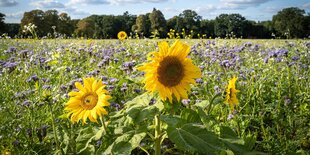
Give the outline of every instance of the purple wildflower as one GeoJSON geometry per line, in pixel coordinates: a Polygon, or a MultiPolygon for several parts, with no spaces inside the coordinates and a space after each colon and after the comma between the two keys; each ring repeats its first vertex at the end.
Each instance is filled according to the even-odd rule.
{"type": "Polygon", "coordinates": [[[12,142],[12,144],[15,148],[16,147],[20,145],[20,141],[18,140],[16,140],[12,142]]]}
{"type": "Polygon", "coordinates": [[[186,106],[190,103],[190,99],[182,99],[182,101],[181,101],[184,106],[186,106]]]}
{"type": "Polygon", "coordinates": [[[39,79],[37,75],[36,74],[31,76],[26,80],[27,83],[28,81],[28,83],[33,81],[34,82],[38,81],[39,79]]]}
{"type": "Polygon", "coordinates": [[[42,88],[46,90],[51,90],[51,86],[49,85],[43,85],[42,88]]]}
{"type": "Polygon", "coordinates": [[[24,106],[29,107],[31,103],[31,101],[27,100],[26,100],[21,104],[24,106]]]}
{"type": "Polygon", "coordinates": [[[118,81],[118,79],[116,78],[110,78],[110,83],[114,83],[118,81]]]}
{"type": "Polygon", "coordinates": [[[199,79],[196,79],[196,83],[201,84],[205,83],[204,82],[201,78],[197,78],[199,79]]]}

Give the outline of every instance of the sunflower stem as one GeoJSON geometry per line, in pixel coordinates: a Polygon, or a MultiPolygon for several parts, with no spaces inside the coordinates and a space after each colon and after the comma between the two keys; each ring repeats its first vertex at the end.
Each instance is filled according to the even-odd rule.
{"type": "Polygon", "coordinates": [[[103,116],[99,118],[101,119],[100,120],[102,124],[102,126],[104,129],[105,133],[107,133],[107,127],[105,123],[104,116],[103,116]]]}
{"type": "Polygon", "coordinates": [[[217,93],[211,100],[209,104],[207,114],[209,115],[211,111],[213,102],[214,102],[214,99],[221,95],[221,93],[217,93]]]}
{"type": "Polygon", "coordinates": [[[155,151],[155,155],[160,155],[161,153],[161,132],[160,119],[160,115],[158,114],[156,115],[155,116],[155,143],[154,147],[155,151]]]}

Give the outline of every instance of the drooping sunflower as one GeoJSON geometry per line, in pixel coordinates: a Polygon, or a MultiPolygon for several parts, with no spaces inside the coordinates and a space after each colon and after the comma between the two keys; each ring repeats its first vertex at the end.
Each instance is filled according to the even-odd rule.
{"type": "Polygon", "coordinates": [[[238,105],[239,103],[238,99],[236,94],[238,94],[236,93],[240,91],[236,89],[235,86],[236,80],[239,78],[233,77],[231,80],[230,79],[226,89],[226,94],[225,103],[229,104],[231,108],[231,110],[234,110],[234,107],[238,105]]]}
{"type": "Polygon", "coordinates": [[[187,93],[190,89],[190,84],[195,84],[195,78],[201,78],[201,72],[199,68],[193,64],[191,59],[187,57],[190,51],[190,46],[184,44],[177,40],[170,48],[167,42],[161,42],[158,44],[159,50],[158,52],[152,52],[148,54],[148,59],[150,62],[144,64],[137,69],[145,72],[143,83],[145,83],[145,87],[147,91],[152,93],[159,92],[160,98],[163,100],[169,99],[171,104],[174,96],[179,102],[181,98],[182,99],[187,99],[188,97],[187,93]]]}
{"type": "Polygon", "coordinates": [[[86,123],[87,117],[90,121],[95,122],[97,122],[97,118],[107,114],[107,112],[104,108],[105,106],[109,106],[109,102],[107,101],[112,97],[108,95],[108,91],[104,89],[105,85],[103,84],[101,80],[97,80],[93,77],[89,77],[91,78],[83,78],[84,87],[79,81],[75,83],[76,88],[80,91],[77,92],[73,91],[69,93],[70,98],[69,100],[65,105],[65,111],[68,111],[68,116],[70,116],[70,120],[74,123],[82,119],[83,123],[86,123]]]}
{"type": "Polygon", "coordinates": [[[127,38],[127,33],[124,31],[120,31],[117,35],[118,39],[122,41],[127,38]]]}

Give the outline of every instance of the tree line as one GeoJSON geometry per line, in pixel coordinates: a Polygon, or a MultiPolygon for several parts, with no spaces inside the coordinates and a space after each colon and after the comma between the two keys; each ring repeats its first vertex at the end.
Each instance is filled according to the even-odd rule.
{"type": "Polygon", "coordinates": [[[154,37],[165,38],[178,37],[183,38],[187,37],[194,38],[211,38],[219,37],[223,38],[227,37],[250,38],[308,38],[310,33],[310,12],[306,16],[304,10],[296,7],[292,7],[283,9],[273,16],[271,21],[263,21],[259,22],[248,20],[240,14],[221,14],[212,20],[204,19],[193,10],[185,10],[178,15],[166,20],[163,14],[160,10],[154,8],[152,12],[140,15],[130,15],[127,11],[122,15],[94,15],[81,19],[73,19],[66,13],[60,13],[56,10],[49,10],[45,11],[39,10],[34,10],[24,13],[23,17],[20,24],[10,24],[4,23],[5,14],[0,13],[0,34],[5,33],[12,37],[26,37],[31,34],[25,32],[25,27],[31,23],[36,26],[35,30],[38,37],[79,37],[103,39],[112,38],[117,38],[118,31],[125,31],[133,37],[154,37]]]}

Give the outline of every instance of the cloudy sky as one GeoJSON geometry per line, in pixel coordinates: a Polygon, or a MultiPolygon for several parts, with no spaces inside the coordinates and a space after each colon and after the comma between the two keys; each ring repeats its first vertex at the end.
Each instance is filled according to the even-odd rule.
{"type": "Polygon", "coordinates": [[[309,0],[0,0],[0,12],[6,15],[5,23],[19,23],[25,11],[30,11],[34,9],[40,9],[45,11],[51,9],[55,9],[61,12],[66,12],[74,19],[86,17],[92,14],[102,15],[103,14],[107,14],[120,15],[127,11],[131,14],[137,15],[151,12],[154,7],[162,11],[167,20],[175,15],[179,15],[183,10],[188,9],[194,10],[205,19],[213,19],[221,13],[239,13],[248,19],[258,21],[271,20],[273,15],[282,9],[288,7],[298,7],[305,10],[306,12],[310,12],[310,4],[309,0]]]}

